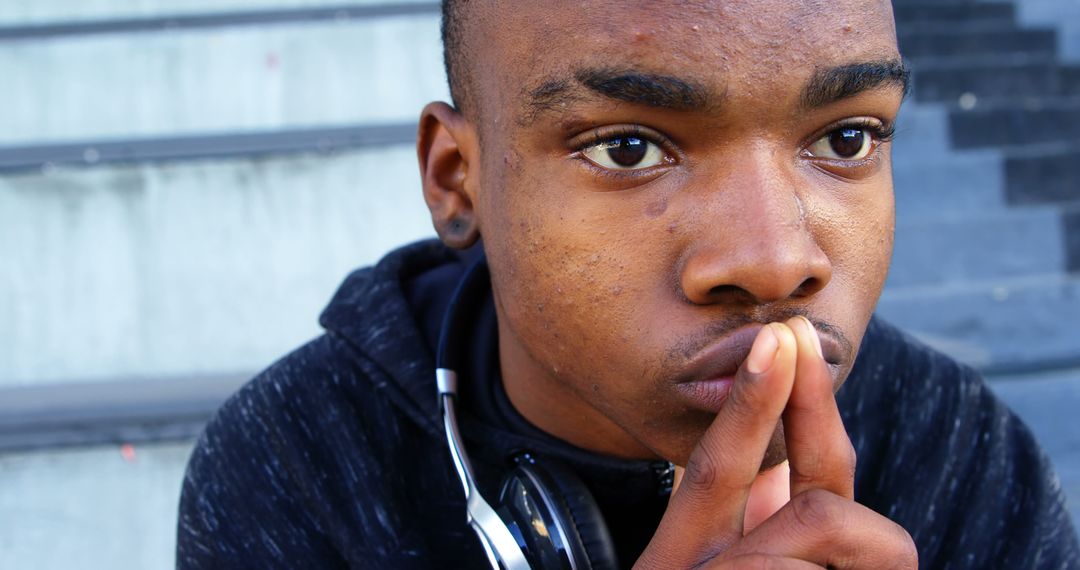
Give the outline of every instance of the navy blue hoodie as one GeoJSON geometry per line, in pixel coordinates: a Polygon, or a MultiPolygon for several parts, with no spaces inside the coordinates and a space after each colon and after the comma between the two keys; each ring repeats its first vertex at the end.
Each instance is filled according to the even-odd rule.
{"type": "MultiPolygon", "coordinates": [[[[466,265],[464,258],[431,240],[408,246],[349,276],[319,319],[326,333],[270,366],[224,404],[196,444],[184,482],[179,514],[177,568],[486,568],[486,558],[465,520],[464,496],[446,445],[435,393],[433,347],[449,296],[466,265]]],[[[904,526],[915,539],[922,568],[1080,568],[1080,552],[1055,473],[1026,427],[994,397],[976,372],[937,353],[876,318],[869,325],[852,372],[837,396],[844,421],[858,454],[855,499],[904,526]]],[[[629,568],[648,542],[666,506],[669,490],[663,463],[614,459],[578,449],[537,429],[521,417],[508,402],[499,377],[494,308],[489,298],[468,329],[468,369],[463,371],[461,418],[466,445],[484,495],[493,498],[510,456],[522,449],[561,460],[583,479],[607,520],[621,564],[629,568]]]]}

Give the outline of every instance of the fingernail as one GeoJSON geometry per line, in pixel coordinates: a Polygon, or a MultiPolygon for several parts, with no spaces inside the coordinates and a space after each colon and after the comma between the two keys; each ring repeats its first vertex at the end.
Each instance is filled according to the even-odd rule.
{"type": "Polygon", "coordinates": [[[758,334],[753,344],[747,359],[747,370],[753,374],[761,374],[771,367],[779,347],[778,339],[770,324],[765,326],[758,334]]]}
{"type": "Polygon", "coordinates": [[[810,320],[806,317],[802,317],[806,327],[809,331],[814,340],[814,346],[816,350],[819,357],[823,358],[823,353],[820,338],[815,328],[810,320]]]}

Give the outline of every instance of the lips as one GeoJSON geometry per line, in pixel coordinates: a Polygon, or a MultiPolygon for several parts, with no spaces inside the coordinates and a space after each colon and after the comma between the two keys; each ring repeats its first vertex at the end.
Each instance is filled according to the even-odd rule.
{"type": "Polygon", "coordinates": [[[729,394],[739,367],[748,355],[756,337],[764,325],[756,324],[739,328],[707,347],[696,355],[676,381],[675,388],[691,407],[712,412],[718,412],[729,394]]]}
{"type": "MultiPolygon", "coordinates": [[[[739,328],[710,345],[695,355],[689,364],[677,378],[674,387],[690,407],[715,413],[719,411],[730,392],[737,371],[748,355],[759,332],[765,326],[759,323],[739,328]]],[[[823,355],[835,383],[838,378],[839,365],[844,355],[840,343],[830,336],[819,331],[823,355]]]]}

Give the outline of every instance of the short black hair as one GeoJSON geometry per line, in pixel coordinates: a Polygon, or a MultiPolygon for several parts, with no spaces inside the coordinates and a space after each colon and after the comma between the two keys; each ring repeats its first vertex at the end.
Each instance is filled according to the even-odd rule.
{"type": "Polygon", "coordinates": [[[443,46],[444,65],[453,105],[460,111],[464,112],[470,95],[468,91],[469,71],[466,65],[466,45],[464,29],[464,11],[468,0],[442,0],[442,13],[441,34],[443,46]]]}

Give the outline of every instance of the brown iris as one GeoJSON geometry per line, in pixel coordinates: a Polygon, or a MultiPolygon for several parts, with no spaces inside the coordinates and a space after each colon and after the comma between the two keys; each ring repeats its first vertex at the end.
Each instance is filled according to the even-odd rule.
{"type": "Polygon", "coordinates": [[[620,137],[611,141],[606,149],[608,155],[615,164],[624,167],[631,167],[639,163],[645,158],[648,148],[648,143],[641,139],[634,137],[620,137]]]}
{"type": "Polygon", "coordinates": [[[863,129],[853,128],[844,128],[834,131],[829,137],[829,143],[831,148],[839,157],[846,158],[850,158],[859,154],[863,149],[867,134],[863,129]]]}

